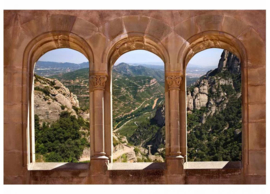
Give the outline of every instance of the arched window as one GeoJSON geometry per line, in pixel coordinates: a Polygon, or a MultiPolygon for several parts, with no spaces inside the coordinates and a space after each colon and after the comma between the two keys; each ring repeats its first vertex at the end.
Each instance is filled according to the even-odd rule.
{"type": "Polygon", "coordinates": [[[32,124],[30,133],[31,139],[29,147],[31,150],[30,160],[32,163],[39,162],[89,162],[90,158],[90,139],[89,116],[89,63],[86,57],[76,50],[66,49],[56,49],[48,52],[41,56],[35,65],[34,74],[32,96],[32,124]]]}
{"type": "Polygon", "coordinates": [[[241,81],[241,64],[239,59],[232,53],[226,50],[214,48],[216,49],[207,49],[197,54],[190,60],[186,69],[186,100],[187,122],[187,145],[188,149],[187,154],[187,161],[242,161],[242,104],[241,81]]]}
{"type": "Polygon", "coordinates": [[[149,51],[141,50],[136,50],[123,54],[115,63],[112,70],[112,89],[113,111],[113,162],[126,162],[130,163],[137,162],[164,162],[165,158],[165,100],[164,89],[165,91],[164,65],[163,61],[157,56],[149,51]]]}

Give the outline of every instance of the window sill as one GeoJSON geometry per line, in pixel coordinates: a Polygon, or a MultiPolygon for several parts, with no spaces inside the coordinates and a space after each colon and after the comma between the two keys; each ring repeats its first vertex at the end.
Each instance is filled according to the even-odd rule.
{"type": "Polygon", "coordinates": [[[154,163],[149,162],[145,163],[110,163],[108,166],[108,170],[164,170],[165,168],[165,163],[154,163]]]}
{"type": "Polygon", "coordinates": [[[28,164],[28,170],[31,171],[38,171],[45,170],[43,171],[56,170],[87,170],[89,167],[89,163],[67,163],[61,162],[63,163],[57,162],[44,162],[39,163],[32,163],[28,164]]]}
{"type": "Polygon", "coordinates": [[[241,169],[242,165],[241,161],[235,161],[231,162],[227,161],[205,161],[203,162],[186,162],[184,165],[184,169],[217,169],[241,169]]]}
{"type": "MultiPolygon", "coordinates": [[[[34,163],[28,164],[28,170],[31,171],[40,171],[61,170],[88,170],[89,168],[89,163],[69,163],[61,162],[63,163],[57,162],[46,162],[42,163],[34,163]]],[[[204,162],[188,162],[184,163],[184,169],[187,170],[204,169],[208,170],[215,169],[241,169],[242,165],[241,161],[232,162],[224,161],[206,161],[204,162]]],[[[166,167],[166,163],[153,163],[150,162],[146,163],[109,163],[108,168],[108,170],[165,170],[166,167]]]]}

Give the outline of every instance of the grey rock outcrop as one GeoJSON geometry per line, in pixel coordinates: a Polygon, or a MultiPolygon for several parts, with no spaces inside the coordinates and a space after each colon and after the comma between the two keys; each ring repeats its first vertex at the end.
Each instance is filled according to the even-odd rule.
{"type": "Polygon", "coordinates": [[[218,72],[223,72],[221,71],[229,70],[229,72],[235,74],[239,74],[241,70],[240,67],[240,62],[237,56],[236,56],[230,52],[226,50],[224,50],[221,56],[221,58],[218,65],[218,72]]]}
{"type": "Polygon", "coordinates": [[[59,119],[60,117],[60,113],[63,111],[67,111],[71,112],[71,115],[75,115],[76,117],[78,116],[75,110],[73,109],[74,107],[79,108],[79,102],[76,95],[75,95],[69,91],[69,89],[64,86],[61,82],[56,79],[54,79],[46,78],[35,75],[34,78],[34,113],[38,115],[40,120],[40,122],[48,122],[50,123],[55,121],[59,119]]]}
{"type": "Polygon", "coordinates": [[[208,100],[208,95],[203,93],[199,93],[199,95],[198,93],[194,99],[195,109],[199,109],[198,110],[202,107],[206,107],[208,100]]]}
{"type": "Polygon", "coordinates": [[[237,98],[241,97],[241,92],[236,90],[234,80],[236,76],[241,75],[240,62],[237,57],[228,51],[224,50],[222,54],[217,68],[209,71],[197,81],[192,87],[188,88],[187,92],[186,101],[187,111],[190,115],[194,110],[199,110],[204,107],[208,108],[206,112],[201,119],[201,121],[203,124],[208,116],[212,116],[216,113],[226,109],[227,105],[229,101],[230,95],[236,95],[237,98]]]}

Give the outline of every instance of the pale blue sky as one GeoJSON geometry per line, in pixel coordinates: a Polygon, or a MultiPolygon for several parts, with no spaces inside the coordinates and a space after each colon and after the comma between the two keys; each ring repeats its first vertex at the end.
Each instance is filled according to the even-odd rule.
{"type": "Polygon", "coordinates": [[[70,49],[66,48],[60,48],[62,49],[57,49],[50,51],[46,53],[38,59],[40,60],[38,61],[43,61],[60,62],[67,62],[79,64],[79,63],[88,62],[88,59],[81,53],[75,50],[70,49]]]}
{"type": "MultiPolygon", "coordinates": [[[[71,49],[63,48],[62,49],[58,49],[50,51],[44,54],[39,60],[40,61],[66,62],[75,63],[79,63],[86,62],[88,61],[86,57],[84,55],[77,51],[71,49]]],[[[118,64],[122,62],[130,63],[134,63],[157,64],[163,65],[163,61],[156,55],[148,51],[142,50],[138,50],[134,51],[131,51],[122,55],[114,64],[118,64]]],[[[188,68],[192,66],[217,66],[219,60],[223,49],[218,49],[214,48],[212,49],[208,49],[196,54],[193,58],[189,61],[188,68]]]]}
{"type": "Polygon", "coordinates": [[[162,60],[156,55],[148,51],[142,50],[135,50],[126,53],[119,57],[115,64],[116,65],[122,62],[129,63],[154,63],[164,65],[162,60]]]}
{"type": "Polygon", "coordinates": [[[194,56],[191,59],[188,64],[187,68],[191,67],[192,66],[205,66],[203,67],[212,66],[217,66],[220,59],[221,55],[223,51],[223,49],[213,48],[209,49],[207,49],[202,51],[198,53],[194,56]]]}

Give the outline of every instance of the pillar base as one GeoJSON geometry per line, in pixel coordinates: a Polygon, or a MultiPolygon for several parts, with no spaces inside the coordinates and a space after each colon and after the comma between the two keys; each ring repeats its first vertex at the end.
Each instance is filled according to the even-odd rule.
{"type": "Polygon", "coordinates": [[[167,156],[166,159],[166,167],[167,175],[182,174],[184,174],[184,157],[181,155],[177,155],[179,156],[167,156]]]}
{"type": "Polygon", "coordinates": [[[90,176],[95,175],[102,175],[106,174],[106,172],[108,168],[109,158],[105,156],[93,156],[92,158],[91,156],[90,165],[90,176]]]}

